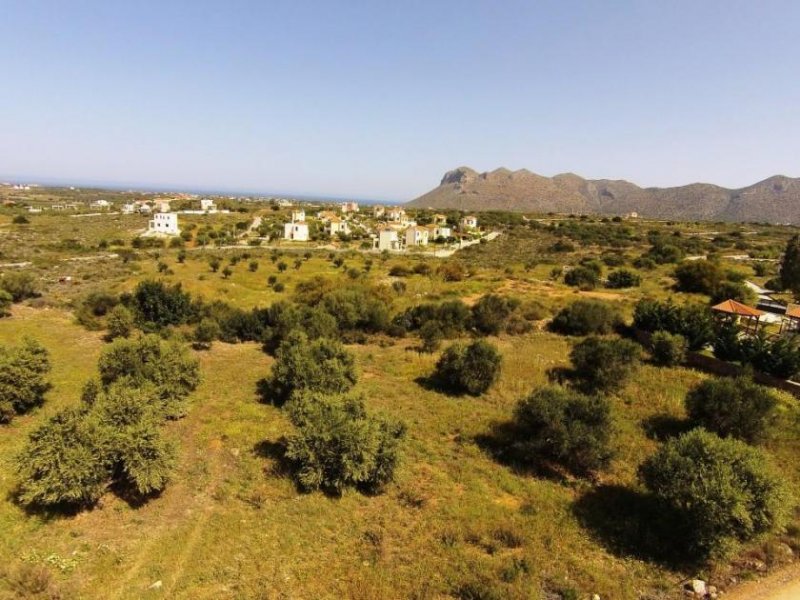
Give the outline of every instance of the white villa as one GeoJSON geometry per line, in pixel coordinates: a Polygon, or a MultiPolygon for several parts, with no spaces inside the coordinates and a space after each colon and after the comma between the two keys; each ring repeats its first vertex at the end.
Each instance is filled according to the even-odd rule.
{"type": "Polygon", "coordinates": [[[359,212],[359,207],[358,203],[354,202],[344,202],[341,206],[341,213],[355,212],[359,212]]]}
{"type": "Polygon", "coordinates": [[[139,207],[139,212],[142,214],[149,214],[152,212],[152,208],[147,204],[146,203],[142,203],[139,207]]]}
{"type": "Polygon", "coordinates": [[[446,225],[447,223],[447,216],[443,214],[436,214],[433,216],[433,220],[434,224],[439,225],[446,225]]]}
{"type": "Polygon", "coordinates": [[[178,225],[178,217],[177,213],[160,212],[154,215],[152,220],[148,223],[148,234],[163,235],[179,235],[180,231],[178,225]]]}
{"type": "Polygon", "coordinates": [[[340,233],[344,235],[350,235],[350,229],[349,224],[347,221],[334,217],[329,220],[326,227],[328,233],[332,236],[340,233]]]}
{"type": "Polygon", "coordinates": [[[406,247],[415,246],[424,246],[428,244],[429,236],[429,232],[428,228],[419,226],[411,226],[405,232],[405,239],[406,247]]]}
{"type": "Polygon", "coordinates": [[[331,211],[324,210],[317,213],[317,218],[325,224],[333,218],[338,218],[337,214],[331,211]]]}
{"type": "Polygon", "coordinates": [[[127,203],[122,205],[121,209],[121,213],[125,215],[129,215],[134,213],[135,211],[136,213],[136,205],[132,203],[127,203]]]}
{"type": "Polygon", "coordinates": [[[375,218],[379,218],[383,217],[386,211],[385,207],[381,205],[375,205],[373,208],[373,217],[375,218]]]}
{"type": "Polygon", "coordinates": [[[286,223],[284,227],[284,239],[292,241],[309,241],[309,231],[308,224],[303,221],[301,222],[296,222],[286,223]]]}
{"type": "Polygon", "coordinates": [[[397,250],[401,249],[401,244],[397,230],[386,227],[387,228],[380,229],[376,241],[378,250],[397,250]]]}
{"type": "Polygon", "coordinates": [[[445,225],[436,224],[428,227],[433,240],[437,239],[441,237],[446,239],[452,237],[452,231],[449,226],[445,225]]]}
{"type": "Polygon", "coordinates": [[[91,202],[90,207],[93,208],[107,209],[111,206],[110,202],[104,199],[101,199],[91,202]]]}
{"type": "Polygon", "coordinates": [[[389,221],[395,222],[406,223],[408,220],[406,213],[404,209],[400,207],[391,207],[386,213],[389,221]]]}
{"type": "Polygon", "coordinates": [[[302,209],[297,209],[292,212],[292,217],[291,215],[292,222],[304,222],[305,220],[305,211],[302,209]]]}
{"type": "Polygon", "coordinates": [[[473,215],[467,215],[461,219],[460,223],[462,230],[477,229],[478,225],[477,217],[473,215]]]}
{"type": "Polygon", "coordinates": [[[213,200],[208,198],[201,198],[200,201],[200,207],[201,211],[208,212],[216,212],[216,206],[213,200]]]}

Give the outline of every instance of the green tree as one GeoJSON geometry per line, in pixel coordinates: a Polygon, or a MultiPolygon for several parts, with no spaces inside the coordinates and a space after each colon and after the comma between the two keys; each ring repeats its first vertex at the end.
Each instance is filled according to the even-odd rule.
{"type": "Polygon", "coordinates": [[[14,302],[19,302],[28,298],[38,296],[38,291],[36,281],[32,274],[25,272],[12,272],[5,272],[0,280],[0,288],[10,294],[14,302]]]}
{"type": "Polygon", "coordinates": [[[800,234],[795,234],[788,242],[781,262],[780,275],[780,279],[784,289],[790,289],[796,296],[800,295],[800,234]]]}
{"type": "Polygon", "coordinates": [[[270,400],[277,404],[281,404],[300,391],[311,391],[326,394],[345,393],[353,387],[357,380],[357,375],[354,358],[340,343],[332,339],[320,338],[310,341],[305,333],[294,329],[288,334],[275,353],[275,359],[269,384],[270,400]]]}
{"type": "Polygon", "coordinates": [[[11,307],[13,302],[13,298],[10,293],[9,293],[3,289],[0,289],[0,317],[5,317],[11,315],[11,307]]]}
{"type": "Polygon", "coordinates": [[[51,367],[49,355],[46,349],[33,339],[25,338],[20,346],[12,348],[6,347],[0,347],[0,423],[11,421],[14,415],[24,413],[44,402],[44,394],[51,387],[45,378],[51,367]]]}
{"type": "Polygon", "coordinates": [[[665,331],[657,331],[651,336],[650,345],[650,350],[655,364],[662,366],[676,366],[682,363],[685,359],[688,346],[684,337],[678,334],[671,334],[665,331]]]}
{"type": "Polygon", "coordinates": [[[132,298],[132,307],[140,323],[146,328],[157,328],[185,323],[193,314],[193,308],[190,295],[182,290],[180,283],[169,286],[160,281],[144,280],[137,285],[132,298]]]}
{"type": "Polygon", "coordinates": [[[215,319],[209,318],[203,318],[195,329],[193,335],[194,345],[196,349],[210,349],[214,341],[220,338],[222,332],[219,324],[215,319]]]}
{"type": "Polygon", "coordinates": [[[437,363],[433,377],[443,388],[455,393],[463,393],[478,396],[485,392],[492,386],[499,376],[502,362],[502,357],[497,349],[491,344],[483,340],[478,340],[466,346],[460,343],[453,344],[445,350],[437,363]]]}
{"type": "Polygon", "coordinates": [[[685,404],[689,418],[701,426],[723,437],[733,437],[753,444],[763,440],[774,418],[777,399],[769,389],[754,383],[749,377],[739,377],[735,379],[726,378],[705,380],[695,387],[686,395],[685,404]]]}
{"type": "Polygon", "coordinates": [[[580,336],[592,334],[604,334],[612,332],[622,321],[621,315],[615,307],[606,302],[594,299],[581,299],[573,302],[559,311],[551,323],[551,327],[554,331],[568,335],[576,335],[580,336]]]}
{"type": "Polygon", "coordinates": [[[103,450],[103,436],[95,419],[89,419],[81,409],[69,409],[56,415],[32,433],[27,444],[17,458],[16,463],[19,480],[18,498],[22,504],[47,506],[60,505],[87,506],[95,503],[105,491],[111,475],[111,467],[103,450]]]}
{"type": "Polygon", "coordinates": [[[306,392],[292,399],[287,406],[289,415],[298,432],[288,438],[286,456],[295,466],[295,474],[298,484],[306,490],[322,489],[339,494],[347,487],[354,486],[369,492],[379,491],[392,480],[399,461],[399,447],[406,428],[401,424],[368,414],[362,396],[327,395],[316,392],[306,392]]]}
{"type": "Polygon", "coordinates": [[[520,303],[516,300],[493,294],[487,294],[479,299],[472,307],[472,317],[475,328],[481,333],[485,335],[496,335],[504,329],[508,320],[520,303]]]}
{"type": "Polygon", "coordinates": [[[788,492],[780,477],[760,451],[738,440],[721,438],[699,428],[667,442],[640,466],[639,475],[645,486],[680,519],[674,523],[675,537],[684,543],[688,552],[697,557],[703,558],[727,555],[740,542],[749,540],[760,534],[779,529],[785,524],[791,505],[788,492]]]}
{"type": "Polygon", "coordinates": [[[612,427],[610,405],[607,399],[599,396],[588,396],[562,387],[548,386],[535,391],[529,396],[519,401],[514,411],[515,439],[513,445],[514,456],[521,461],[537,465],[544,461],[552,461],[564,466],[575,474],[584,475],[607,466],[612,456],[610,445],[612,427]]]}
{"type": "Polygon", "coordinates": [[[591,392],[606,392],[618,390],[622,387],[638,365],[640,360],[640,347],[630,340],[616,338],[610,339],[591,336],[574,346],[570,354],[576,377],[582,388],[591,392]]]}
{"type": "Polygon", "coordinates": [[[185,414],[184,398],[196,388],[200,381],[198,361],[180,344],[163,341],[160,337],[151,334],[135,340],[121,338],[114,341],[102,351],[98,364],[101,382],[106,389],[116,382],[124,379],[134,388],[150,383],[156,386],[161,403],[162,414],[167,418],[177,418],[185,414]]]}
{"type": "Polygon", "coordinates": [[[209,259],[209,266],[212,272],[216,273],[219,269],[221,265],[221,261],[218,257],[214,256],[209,259]]]}
{"type": "Polygon", "coordinates": [[[126,306],[119,304],[109,314],[107,321],[107,339],[112,340],[120,337],[125,338],[130,337],[134,327],[134,317],[131,311],[126,306]]]}

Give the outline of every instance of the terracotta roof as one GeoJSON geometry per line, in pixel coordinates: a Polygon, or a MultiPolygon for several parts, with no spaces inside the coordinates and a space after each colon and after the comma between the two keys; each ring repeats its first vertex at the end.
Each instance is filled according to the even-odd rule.
{"type": "Polygon", "coordinates": [[[712,310],[729,314],[750,317],[759,317],[764,315],[766,313],[731,299],[729,299],[712,307],[712,310]]]}
{"type": "Polygon", "coordinates": [[[786,311],[786,316],[796,318],[800,318],[800,305],[794,304],[789,304],[786,311]]]}

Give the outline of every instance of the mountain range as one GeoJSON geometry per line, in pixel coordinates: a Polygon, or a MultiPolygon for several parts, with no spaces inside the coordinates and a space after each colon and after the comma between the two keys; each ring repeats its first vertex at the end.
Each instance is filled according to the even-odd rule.
{"type": "Polygon", "coordinates": [[[460,167],[446,173],[437,187],[410,202],[409,206],[421,208],[458,209],[468,211],[505,210],[518,212],[617,215],[636,213],[642,217],[689,221],[763,222],[800,224],[800,179],[777,175],[741,189],[730,189],[708,183],[700,183],[668,188],[643,188],[624,180],[589,180],[571,173],[547,177],[524,169],[513,171],[503,168],[481,173],[467,167],[460,167]]]}

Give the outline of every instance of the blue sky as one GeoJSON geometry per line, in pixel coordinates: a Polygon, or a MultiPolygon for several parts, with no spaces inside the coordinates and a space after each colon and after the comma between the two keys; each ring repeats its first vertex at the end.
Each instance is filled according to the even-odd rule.
{"type": "Polygon", "coordinates": [[[75,181],[277,192],[406,201],[435,186],[445,171],[463,164],[481,170],[527,168],[547,176],[568,170],[592,178],[626,178],[642,185],[674,185],[703,180],[736,188],[778,173],[800,177],[800,2],[786,0],[552,1],[416,1],[157,2],[1,0],[0,75],[0,176],[75,181]]]}

